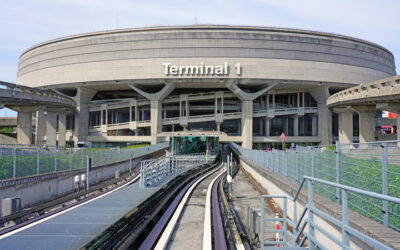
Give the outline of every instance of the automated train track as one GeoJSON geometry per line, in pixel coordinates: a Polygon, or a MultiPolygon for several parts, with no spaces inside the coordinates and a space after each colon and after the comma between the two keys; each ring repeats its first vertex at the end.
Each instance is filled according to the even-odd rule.
{"type": "MultiPolygon", "coordinates": [[[[199,184],[206,181],[208,182],[207,195],[205,201],[205,209],[203,221],[203,249],[223,249],[232,248],[227,246],[224,224],[224,220],[221,214],[220,205],[225,197],[222,186],[222,182],[226,176],[222,161],[220,161],[211,165],[204,165],[188,171],[178,176],[153,193],[141,203],[130,210],[117,220],[110,226],[84,245],[81,249],[130,249],[134,248],[147,249],[163,249],[167,248],[170,241],[171,235],[175,228],[176,223],[182,216],[182,212],[190,196],[199,184]]],[[[97,194],[87,197],[69,205],[58,208],[19,224],[0,231],[0,239],[4,239],[10,236],[14,236],[29,228],[33,228],[43,222],[56,219],[57,221],[57,216],[70,212],[74,209],[100,199],[110,194],[119,190],[126,190],[127,187],[133,184],[137,185],[140,175],[137,173],[125,179],[125,181],[104,190],[97,194]]]]}

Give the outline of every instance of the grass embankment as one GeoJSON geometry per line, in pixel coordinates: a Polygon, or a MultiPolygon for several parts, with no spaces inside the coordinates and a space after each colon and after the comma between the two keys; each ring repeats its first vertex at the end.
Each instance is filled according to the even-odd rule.
{"type": "MultiPolygon", "coordinates": [[[[381,159],[374,158],[370,159],[359,159],[355,157],[340,153],[339,157],[340,167],[340,183],[346,185],[378,193],[382,193],[382,166],[381,159]]],[[[369,197],[348,192],[349,208],[360,213],[369,218],[383,223],[382,201],[377,199],[373,199],[369,197]]],[[[315,177],[334,182],[336,182],[336,153],[332,150],[321,151],[315,153],[315,177]]],[[[400,197],[400,165],[388,164],[388,195],[396,197],[400,197]]],[[[389,224],[400,229],[400,204],[389,203],[389,224]]],[[[300,175],[307,175],[311,176],[311,154],[300,155],[299,157],[300,175]]],[[[315,191],[334,201],[336,200],[335,188],[319,184],[315,184],[315,191]]]]}

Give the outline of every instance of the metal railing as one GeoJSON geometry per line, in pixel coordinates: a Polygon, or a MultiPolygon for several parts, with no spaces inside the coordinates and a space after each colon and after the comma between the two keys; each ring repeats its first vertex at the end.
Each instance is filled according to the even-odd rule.
{"type": "MultiPolygon", "coordinates": [[[[304,147],[298,146],[294,149],[265,151],[245,149],[235,144],[230,145],[249,161],[273,173],[298,184],[304,176],[309,176],[336,183],[350,186],[389,196],[400,197],[400,149],[398,145],[400,141],[361,143],[343,144],[332,146],[304,147]]],[[[349,207],[363,215],[398,231],[400,231],[400,205],[396,204],[389,204],[385,201],[379,200],[354,193],[349,194],[349,207]]],[[[339,189],[331,186],[321,185],[317,184],[315,188],[315,192],[331,200],[340,204],[341,200],[339,189]]]]}
{"type": "Polygon", "coordinates": [[[356,237],[365,243],[377,249],[391,249],[390,247],[364,234],[349,226],[348,205],[349,200],[348,195],[353,193],[376,199],[390,203],[400,204],[400,198],[393,197],[372,192],[307,176],[304,176],[300,184],[294,197],[287,196],[263,195],[261,199],[261,213],[260,240],[262,249],[267,245],[283,244],[285,246],[295,246],[297,247],[304,246],[307,239],[310,249],[328,249],[325,242],[321,242],[322,237],[315,236],[320,233],[343,249],[350,249],[350,236],[356,237]],[[341,207],[342,215],[340,220],[316,208],[313,204],[313,192],[316,184],[332,187],[341,191],[341,207]],[[283,199],[283,218],[265,218],[265,198],[283,199]],[[307,201],[299,217],[297,211],[297,199],[306,181],[308,190],[307,201]],[[341,232],[341,238],[331,233],[313,218],[315,216],[319,217],[328,222],[338,227],[341,232]],[[283,223],[283,229],[265,229],[265,221],[279,221],[283,223]],[[282,234],[283,242],[279,241],[265,241],[265,233],[277,233],[282,234]],[[293,202],[293,219],[288,219],[287,199],[293,202]],[[287,230],[289,224],[293,229],[292,233],[287,230]],[[288,237],[293,241],[289,244],[288,237]]]}
{"type": "Polygon", "coordinates": [[[0,180],[16,178],[41,174],[75,169],[86,168],[87,157],[92,158],[92,166],[99,166],[127,160],[145,155],[168,147],[168,143],[161,143],[156,145],[130,148],[65,148],[65,149],[53,147],[47,148],[29,146],[23,147],[8,147],[0,146],[0,180]]]}
{"type": "Polygon", "coordinates": [[[173,156],[169,154],[156,159],[147,160],[141,161],[141,172],[140,185],[142,188],[149,187],[153,187],[158,186],[164,184],[168,180],[184,171],[205,163],[208,159],[205,153],[197,153],[199,154],[177,155],[173,156]]]}

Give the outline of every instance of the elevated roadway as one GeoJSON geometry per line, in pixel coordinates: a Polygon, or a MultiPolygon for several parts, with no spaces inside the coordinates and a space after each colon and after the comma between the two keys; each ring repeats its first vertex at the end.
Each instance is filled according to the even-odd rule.
{"type": "Polygon", "coordinates": [[[50,90],[45,90],[27,87],[5,82],[0,82],[0,108],[6,107],[18,112],[17,125],[17,143],[22,144],[32,144],[32,113],[38,111],[42,111],[35,121],[43,123],[45,115],[43,111],[47,111],[47,124],[36,124],[37,130],[36,139],[43,137],[46,132],[47,140],[47,145],[52,146],[56,146],[57,136],[57,121],[58,119],[59,137],[59,146],[63,146],[65,143],[66,121],[66,112],[73,111],[76,109],[76,104],[74,100],[66,96],[50,90]],[[43,130],[45,126],[46,125],[46,131],[43,130]]]}
{"type": "MultiPolygon", "coordinates": [[[[331,109],[339,114],[339,142],[348,143],[353,141],[353,112],[359,113],[359,120],[360,142],[367,142],[375,140],[374,133],[374,112],[377,110],[383,110],[396,113],[400,113],[400,75],[386,78],[373,82],[367,83],[338,92],[331,96],[327,100],[327,106],[331,109]]],[[[399,118],[397,122],[397,127],[400,127],[399,118]]],[[[400,136],[398,132],[398,140],[400,136]]]]}

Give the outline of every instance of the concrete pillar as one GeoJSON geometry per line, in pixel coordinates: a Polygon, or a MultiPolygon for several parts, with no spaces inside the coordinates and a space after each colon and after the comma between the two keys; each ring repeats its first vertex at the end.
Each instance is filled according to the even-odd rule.
{"type": "Polygon", "coordinates": [[[298,123],[299,117],[297,116],[292,117],[294,118],[294,127],[293,132],[294,130],[294,136],[298,136],[299,135],[298,131],[299,132],[298,128],[300,127],[298,125],[300,124],[298,123]]]}
{"type": "Polygon", "coordinates": [[[359,138],[360,142],[370,142],[375,141],[374,130],[375,130],[374,123],[374,112],[359,112],[359,132],[360,130],[359,138]]]}
{"type": "Polygon", "coordinates": [[[243,100],[242,103],[242,146],[245,148],[252,149],[252,141],[253,121],[253,101],[251,100],[243,100]]]}
{"type": "Polygon", "coordinates": [[[271,119],[266,118],[266,122],[265,133],[266,136],[270,136],[270,127],[271,119]]]}
{"type": "Polygon", "coordinates": [[[65,146],[66,138],[66,113],[59,113],[58,116],[58,146],[63,147],[65,146]]]}
{"type": "MultiPolygon", "coordinates": [[[[398,115],[397,122],[397,140],[400,140],[400,113],[396,114],[398,115]]],[[[398,143],[398,145],[399,147],[400,145],[399,146],[400,143],[398,143]]]]}
{"type": "Polygon", "coordinates": [[[318,103],[318,131],[321,141],[321,145],[327,145],[332,144],[332,113],[329,109],[325,103],[318,103]]]}
{"type": "Polygon", "coordinates": [[[162,110],[161,101],[155,100],[151,100],[151,144],[157,144],[158,142],[157,134],[161,133],[162,125],[161,121],[162,113],[161,114],[162,110]]]}
{"type": "Polygon", "coordinates": [[[341,112],[343,113],[339,113],[339,138],[339,142],[342,143],[353,143],[353,113],[351,112],[341,112]]]}
{"type": "Polygon", "coordinates": [[[219,132],[220,131],[220,127],[221,123],[216,123],[217,127],[217,131],[219,132]]]}
{"type": "Polygon", "coordinates": [[[42,146],[47,143],[46,142],[44,138],[46,134],[47,117],[45,116],[45,112],[43,108],[40,108],[36,113],[36,133],[35,144],[38,146],[42,146]]]}
{"type": "Polygon", "coordinates": [[[32,113],[30,112],[18,112],[17,119],[17,143],[20,144],[31,144],[32,128],[32,113]]]}
{"type": "Polygon", "coordinates": [[[57,113],[48,111],[47,114],[46,136],[46,145],[49,146],[56,146],[57,135],[56,131],[57,127],[57,113]]]}
{"type": "Polygon", "coordinates": [[[320,138],[320,145],[327,145],[332,144],[332,113],[327,106],[326,103],[327,98],[330,96],[328,87],[322,84],[321,86],[313,88],[309,90],[309,94],[317,101],[318,105],[318,134],[320,138]]]}
{"type": "Polygon", "coordinates": [[[313,115],[315,116],[312,116],[312,136],[317,136],[318,134],[318,120],[317,116],[313,115]]]}
{"type": "Polygon", "coordinates": [[[86,141],[86,137],[88,136],[89,118],[89,109],[88,104],[96,93],[98,91],[84,87],[78,87],[77,90],[77,94],[74,98],[74,99],[77,104],[75,115],[75,129],[74,140],[75,144],[79,141],[86,141]]]}
{"type": "Polygon", "coordinates": [[[287,115],[284,119],[284,126],[283,131],[286,136],[288,135],[289,125],[289,118],[287,115]]]}

